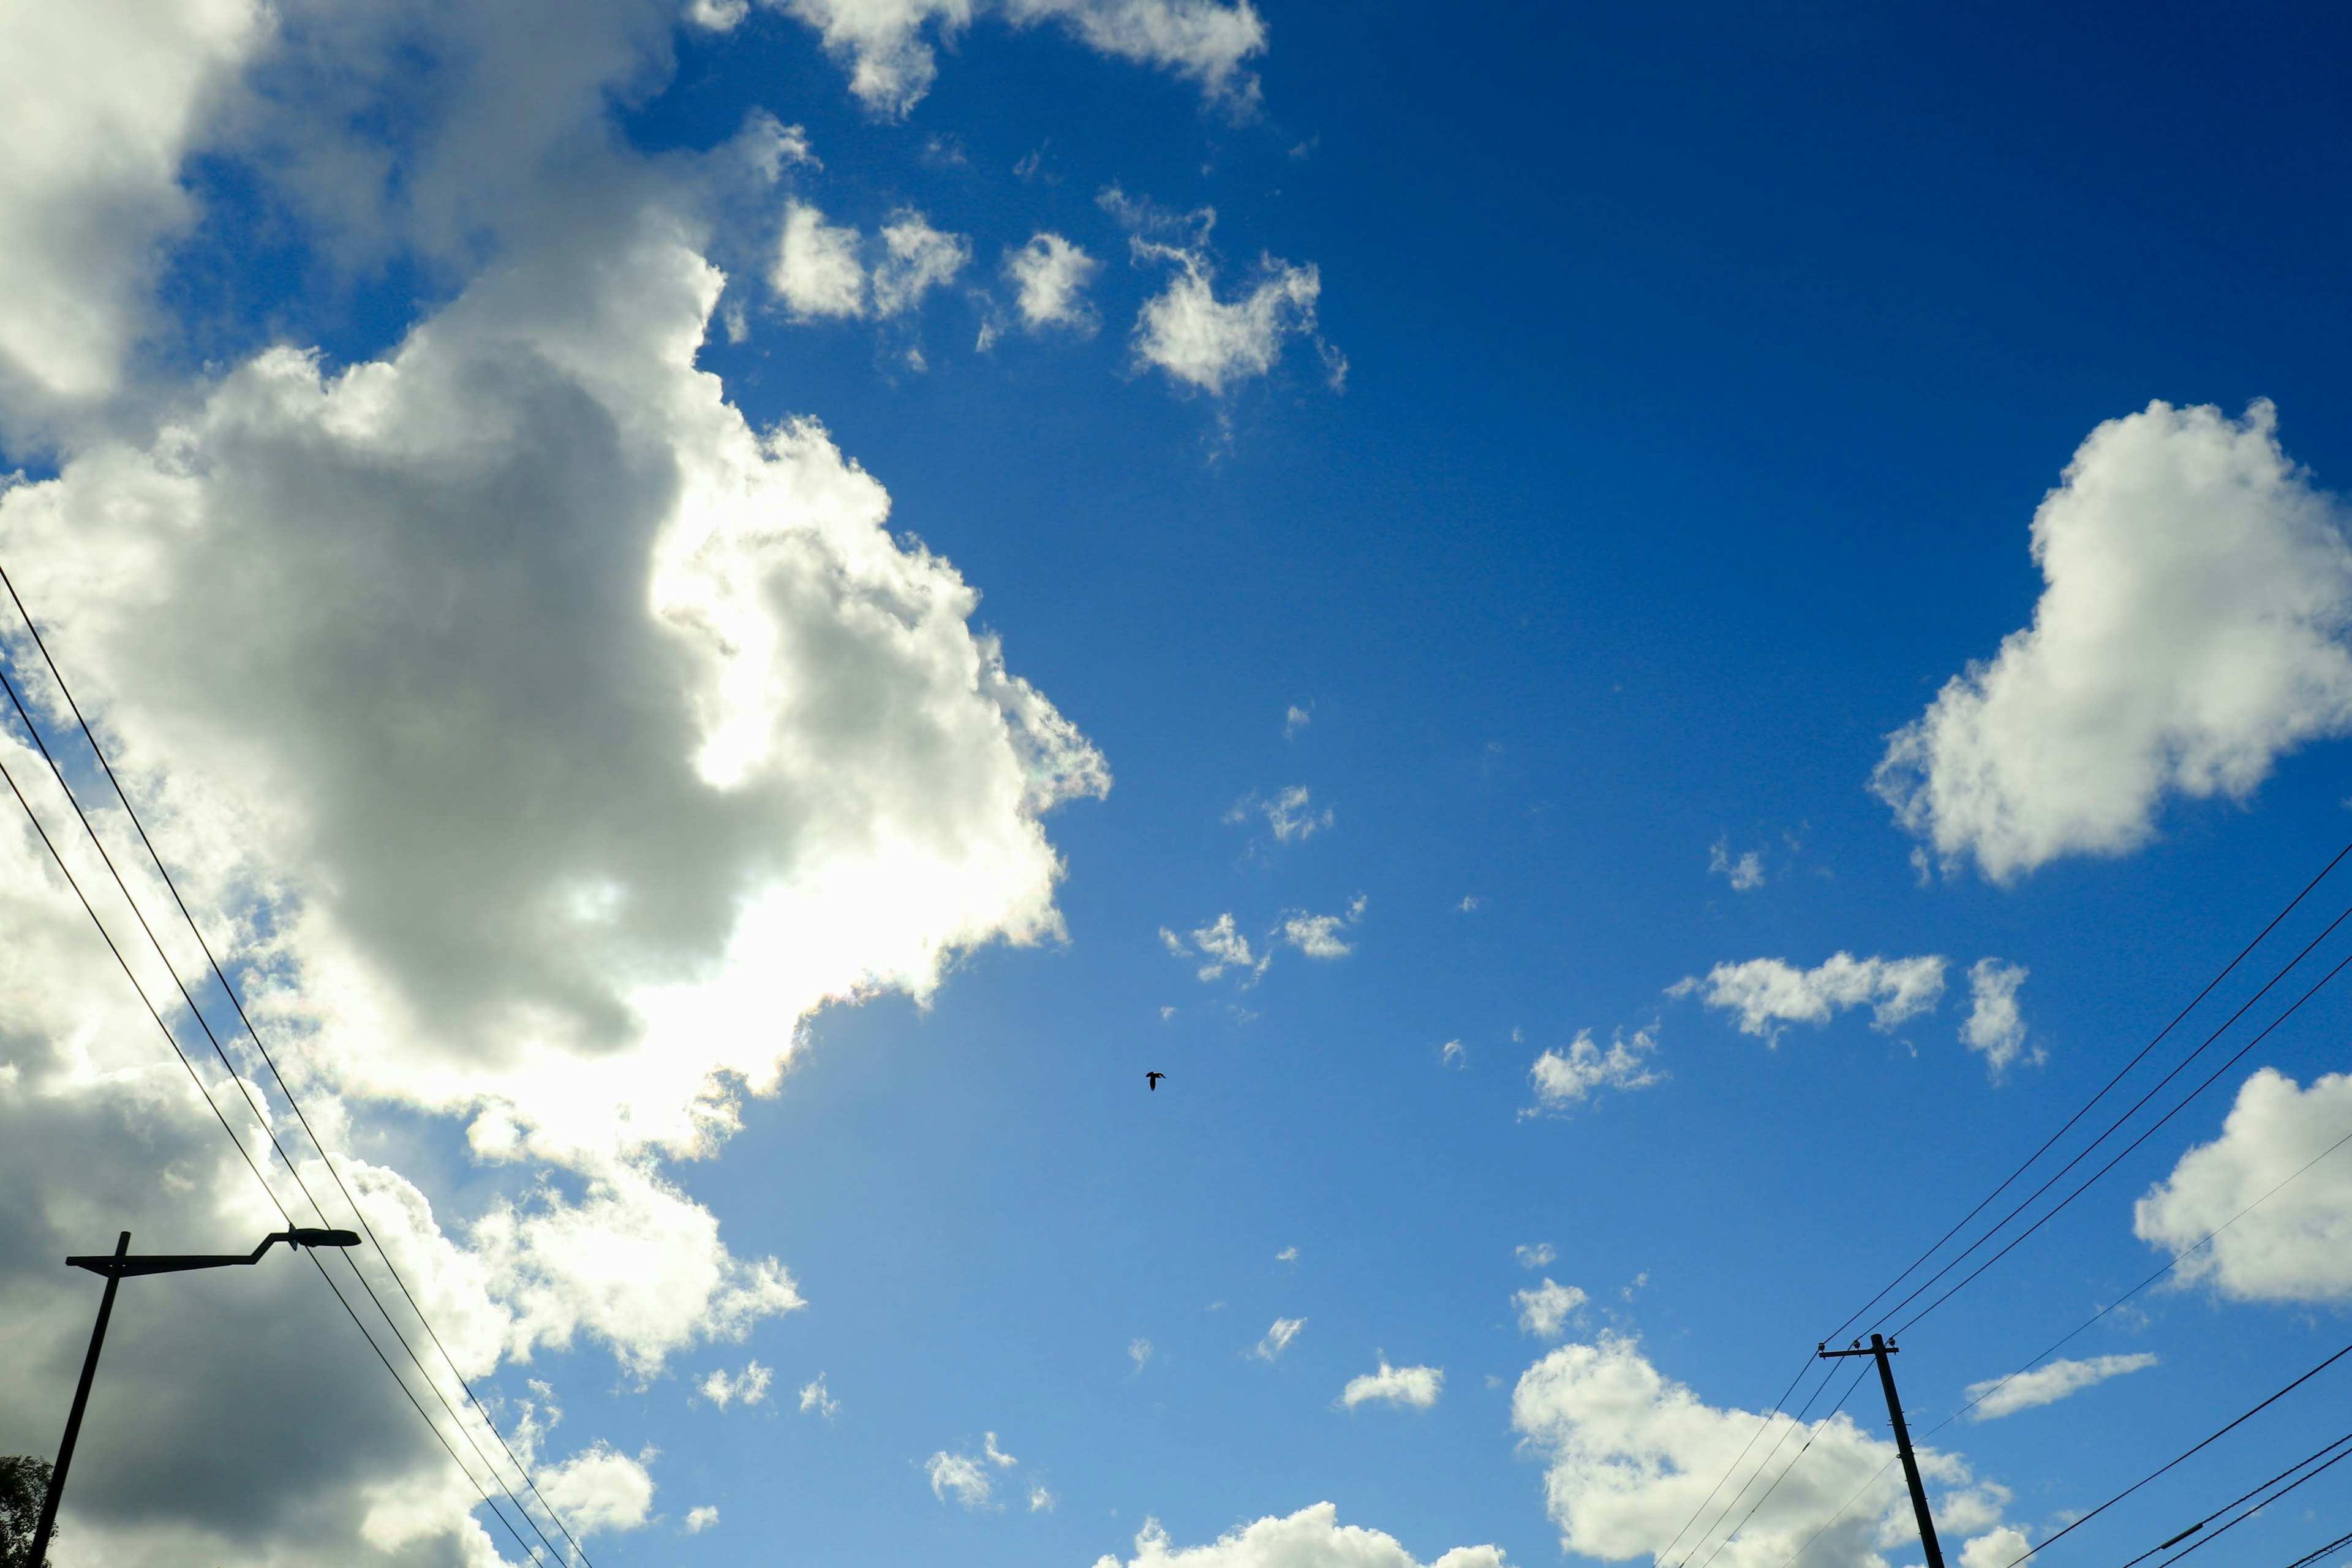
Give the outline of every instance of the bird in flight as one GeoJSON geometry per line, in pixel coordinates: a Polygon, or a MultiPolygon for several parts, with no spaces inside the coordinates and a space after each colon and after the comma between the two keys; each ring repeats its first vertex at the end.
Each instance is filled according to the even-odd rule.
{"type": "Polygon", "coordinates": [[[1148,1088],[1152,1091],[1156,1091],[1158,1082],[1166,1076],[1163,1072],[1154,1070],[1147,1072],[1148,1088]]]}

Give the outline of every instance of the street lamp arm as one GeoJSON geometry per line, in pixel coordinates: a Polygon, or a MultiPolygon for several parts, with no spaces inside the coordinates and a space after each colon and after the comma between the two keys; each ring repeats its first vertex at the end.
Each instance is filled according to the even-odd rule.
{"type": "Polygon", "coordinates": [[[362,1244],[358,1234],[347,1230],[299,1227],[270,1235],[250,1255],[155,1255],[135,1256],[106,1255],[67,1258],[67,1265],[112,1279],[236,1266],[250,1266],[257,1262],[273,1245],[282,1241],[298,1249],[303,1247],[347,1247],[362,1244]]]}

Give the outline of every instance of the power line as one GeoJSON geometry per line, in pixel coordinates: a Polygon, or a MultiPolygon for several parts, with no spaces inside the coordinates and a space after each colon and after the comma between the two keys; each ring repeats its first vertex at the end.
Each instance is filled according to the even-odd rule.
{"type": "Polygon", "coordinates": [[[1860,1368],[1829,1414],[1811,1428],[1805,1442],[1788,1465],[1749,1508],[1731,1531],[1724,1536],[1699,1568],[1707,1568],[1714,1559],[1746,1526],[1783,1481],[1796,1469],[1832,1419],[1843,1406],[1870,1368],[1866,1363],[1860,1368]]]}
{"type": "MultiPolygon", "coordinates": [[[[110,785],[121,802],[128,817],[137,833],[139,839],[168,890],[183,920],[203,952],[213,975],[230,1002],[246,1033],[268,1067],[306,1135],[308,1135],[322,1163],[367,1237],[377,1257],[381,1258],[386,1270],[392,1278],[452,1374],[457,1381],[485,1425],[490,1431],[516,1470],[524,1479],[527,1487],[550,1519],[554,1521],[572,1547],[573,1552],[583,1563],[587,1563],[588,1560],[583,1548],[571,1531],[562,1517],[544,1498],[529,1466],[517,1455],[501,1432],[467,1378],[457,1365],[404,1278],[394,1262],[388,1251],[383,1247],[363,1211],[345,1184],[341,1171],[309,1121],[291,1086],[250,1019],[235,987],[230,982],[222,966],[181,893],[165,862],[153,844],[133,804],[123,788],[91,726],[78,703],[39,631],[37,626],[29,614],[4,567],[0,567],[0,587],[4,587],[33,641],[51,679],[57,685],[59,694],[63,697],[91,752],[104,773],[110,785]]],[[[74,798],[73,793],[53,758],[49,756],[46,744],[42,743],[37,728],[11,686],[8,694],[18,713],[56,774],[59,783],[95,844],[99,843],[97,835],[87,816],[82,813],[79,801],[74,798]]],[[[409,1346],[381,1301],[376,1300],[374,1291],[354,1264],[354,1274],[386,1322],[417,1365],[420,1373],[425,1373],[428,1387],[433,1386],[433,1381],[414,1352],[409,1346]]],[[[216,1052],[220,1051],[219,1042],[213,1038],[212,1032],[194,1001],[188,994],[184,985],[181,985],[182,994],[208,1039],[212,1039],[216,1052]]],[[[172,970],[175,984],[179,984],[177,971],[150,931],[150,942],[155,945],[167,968],[172,970]]],[[[289,1158],[287,1162],[289,1171],[293,1173],[298,1185],[302,1187],[306,1198],[310,1198],[310,1194],[299,1172],[295,1170],[289,1158]]],[[[529,1510],[523,1507],[519,1498],[513,1498],[509,1489],[509,1495],[529,1521],[529,1510]]],[[[122,888],[126,900],[131,902],[134,913],[139,913],[135,900],[131,899],[127,887],[122,888]]],[[[99,844],[101,858],[106,858],[110,872],[113,868],[111,858],[107,856],[102,844],[99,844]]],[[[485,1464],[489,1466],[494,1478],[497,1474],[497,1466],[486,1455],[482,1455],[485,1464]]],[[[465,1430],[463,1420],[455,1412],[450,1411],[452,1420],[457,1423],[461,1431],[465,1430]]],[[[140,921],[143,930],[146,924],[143,914],[140,914],[140,921]]],[[[118,871],[114,876],[119,887],[122,880],[118,871]]],[[[278,1145],[274,1131],[270,1135],[273,1146],[278,1145]]],[[[551,1553],[554,1549],[551,1542],[546,1542],[549,1550],[551,1553]]],[[[282,1159],[286,1155],[281,1146],[278,1151],[282,1159]]],[[[312,1207],[319,1209],[316,1201],[312,1198],[312,1207]]],[[[266,1131],[268,1124],[265,1119],[262,1123],[266,1131]]],[[[472,1438],[468,1434],[467,1441],[472,1445],[472,1438]]],[[[0,681],[5,681],[5,676],[0,674],[0,681]]],[[[436,1399],[440,1397],[436,1387],[436,1399]]],[[[536,1532],[538,1528],[534,1521],[533,1528],[536,1532]]],[[[447,1405],[445,1399],[443,1403],[446,1410],[447,1405]]],[[[321,1220],[325,1217],[320,1209],[321,1220]]],[[[544,1542],[543,1532],[539,1532],[544,1542]]],[[[242,1093],[242,1079],[239,1086],[242,1093]]]]}
{"type": "MultiPolygon", "coordinates": [[[[135,973],[13,776],[0,760],[0,773],[57,866],[194,1086],[269,1200],[291,1228],[294,1219],[223,1113],[194,1066],[139,983],[135,973]]],[[[452,1460],[528,1558],[537,1557],[423,1409],[415,1396],[313,1254],[312,1262],[366,1340],[452,1460]]]]}
{"type": "MultiPolygon", "coordinates": [[[[1808,1396],[1792,1423],[1780,1426],[1779,1436],[1740,1487],[1726,1503],[1712,1523],[1703,1529],[1676,1568],[1687,1568],[1717,1527],[1738,1507],[1748,1492],[1762,1476],[1793,1431],[1801,1428],[1814,1404],[1827,1388],[1834,1372],[1824,1371],[1822,1381],[1808,1396]]],[[[1786,1413],[1777,1406],[1764,1417],[1764,1424],[1751,1438],[1732,1468],[1709,1496],[1708,1502],[1712,1502],[1714,1496],[1738,1468],[1739,1460],[1743,1460],[1764,1430],[1776,1425],[1776,1418],[1784,1416],[1786,1413]]],[[[1704,1512],[1706,1505],[1703,1503],[1700,1512],[1704,1512]]],[[[1787,1402],[1785,1394],[1781,1403],[1787,1402]]]]}
{"type": "MultiPolygon", "coordinates": [[[[2180,1531],[2123,1565],[2129,1568],[2202,1531],[2208,1524],[2323,1458],[2352,1442],[2352,1433],[2347,1433],[2246,1491],[2180,1531]]],[[[2164,1568],[2200,1548],[2344,1459],[2352,1457],[2352,1452],[2340,1452],[2296,1479],[2264,1497],[2234,1518],[2168,1558],[2158,1568],[2164,1568]]]]}
{"type": "Polygon", "coordinates": [[[1999,1261],[2121,1163],[2221,1078],[2352,963],[2352,953],[2348,953],[2280,1015],[2220,1066],[2213,1073],[2056,1205],[1940,1296],[1909,1318],[1902,1327],[1906,1331],[1999,1261]]]}
{"type": "Polygon", "coordinates": [[[2352,1352],[2349,1343],[2206,1437],[2076,1519],[2020,1556],[2004,1564],[2002,1568],[2015,1568],[2051,1545],[2208,1447],[2352,1352]]]}
{"type": "Polygon", "coordinates": [[[2250,955],[2352,851],[2352,842],[2347,842],[2240,952],[2127,1062],[2032,1154],[1929,1247],[1827,1336],[1824,1341],[1836,1340],[1927,1260],[2031,1168],[2113,1089],[2250,955]]]}
{"type": "Polygon", "coordinates": [[[2294,1172],[2170,1259],[2167,1263],[2044,1349],[2015,1371],[1998,1380],[1921,1435],[1929,1436],[1953,1422],[2047,1359],[2058,1350],[2175,1269],[2189,1257],[2352,1140],[2352,1133],[2347,1133],[2294,1172]]]}
{"type": "MultiPolygon", "coordinates": [[[[1980,1247],[1984,1246],[2119,1130],[2130,1119],[2293,971],[2347,919],[2352,919],[2352,903],[2347,907],[2261,988],[2168,1072],[2047,1180],[1979,1237],[1876,1320],[1881,1323],[1904,1309],[1980,1247]]],[[[1996,1257],[1979,1268],[1895,1331],[1900,1333],[1979,1275],[1988,1267],[2074,1200],[2121,1159],[2119,1155],[2010,1242],[1996,1257]]],[[[2218,1071],[2139,1136],[2123,1152],[2127,1154],[2219,1078],[2218,1071]]],[[[2221,1070],[2224,1072],[2320,987],[2314,987],[2226,1062],[2221,1070]]],[[[2323,985],[2345,966],[2340,962],[2319,984],[2323,985]]]]}
{"type": "MultiPolygon", "coordinates": [[[[0,689],[5,690],[20,721],[24,724],[117,887],[151,946],[163,964],[182,999],[268,1141],[271,1147],[286,1165],[303,1198],[309,1203],[323,1226],[329,1217],[280,1140],[261,1106],[255,1101],[252,1089],[237,1071],[166,951],[153,931],[127,882],[27,711],[14,685],[0,669],[0,689]]],[[[362,1273],[353,1267],[355,1279],[451,1420],[534,1532],[540,1536],[550,1555],[559,1555],[520,1498],[516,1497],[457,1411],[450,1406],[422,1362],[362,1273]]],[[[370,1239],[380,1255],[383,1249],[370,1231],[370,1239]]],[[[280,1078],[280,1087],[292,1103],[291,1092],[280,1078]]],[[[367,1221],[353,1204],[354,1212],[363,1227],[367,1221]]],[[[320,1146],[321,1161],[331,1168],[331,1162],[320,1146]]]]}
{"type": "Polygon", "coordinates": [[[2352,1533],[2347,1533],[2286,1565],[2286,1568],[2306,1568],[2318,1559],[2352,1542],[2352,1533]]]}

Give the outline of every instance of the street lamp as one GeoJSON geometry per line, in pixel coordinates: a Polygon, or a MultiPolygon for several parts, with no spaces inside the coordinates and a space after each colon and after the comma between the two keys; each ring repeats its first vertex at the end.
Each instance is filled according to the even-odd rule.
{"type": "Polygon", "coordinates": [[[348,1247],[361,1245],[361,1237],[350,1230],[299,1227],[270,1235],[248,1255],[128,1255],[131,1233],[121,1232],[112,1255],[68,1257],[68,1265],[105,1276],[107,1280],[81,1373],[27,1560],[30,1568],[47,1568],[46,1554],[120,1281],[125,1277],[256,1264],[275,1243],[285,1242],[291,1247],[348,1247]]]}

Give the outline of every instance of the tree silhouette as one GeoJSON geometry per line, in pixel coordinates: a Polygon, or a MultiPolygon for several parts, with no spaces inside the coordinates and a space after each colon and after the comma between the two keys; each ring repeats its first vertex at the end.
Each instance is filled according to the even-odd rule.
{"type": "Polygon", "coordinates": [[[50,1462],[34,1456],[0,1457],[0,1568],[47,1568],[30,1562],[31,1544],[51,1478],[50,1462]]]}

